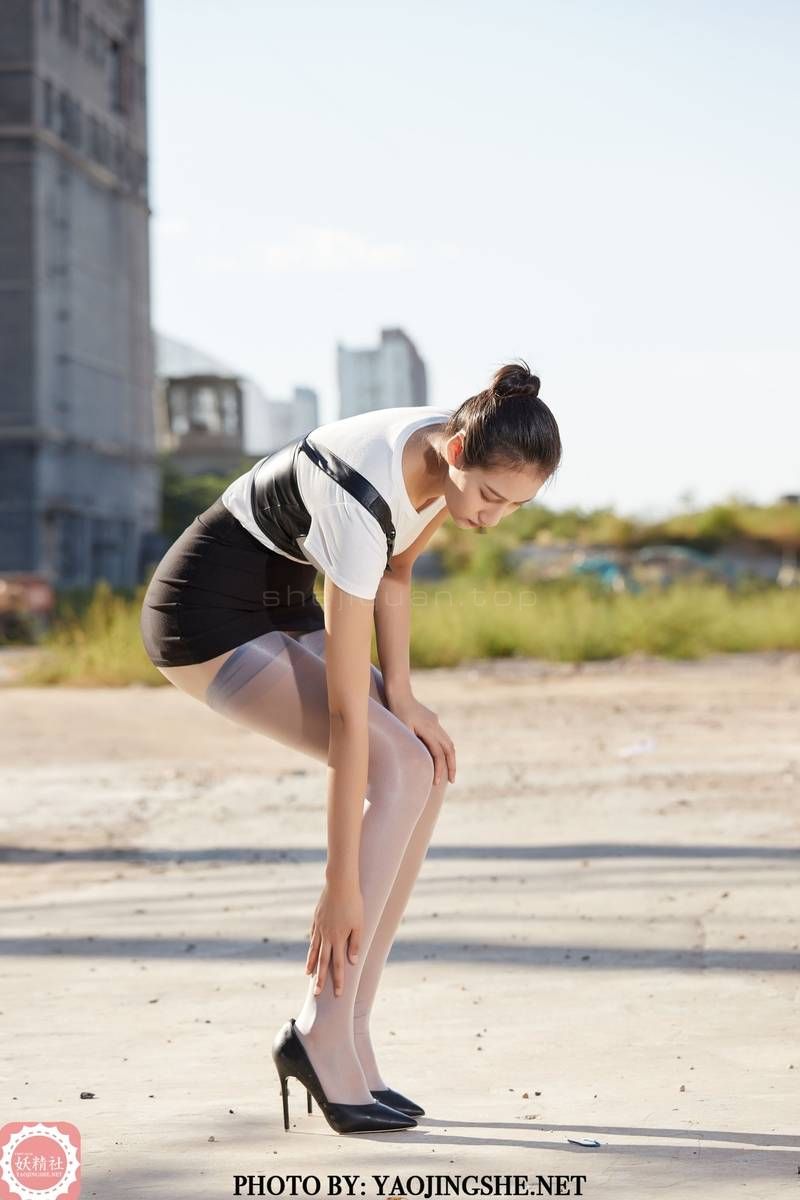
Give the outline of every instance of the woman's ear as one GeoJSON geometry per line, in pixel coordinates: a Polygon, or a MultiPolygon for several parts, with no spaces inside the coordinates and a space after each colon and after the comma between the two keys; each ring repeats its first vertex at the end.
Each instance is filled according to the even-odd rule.
{"type": "Polygon", "coordinates": [[[460,467],[464,441],[462,432],[458,432],[450,437],[447,441],[445,447],[445,455],[449,464],[458,468],[460,467]]]}

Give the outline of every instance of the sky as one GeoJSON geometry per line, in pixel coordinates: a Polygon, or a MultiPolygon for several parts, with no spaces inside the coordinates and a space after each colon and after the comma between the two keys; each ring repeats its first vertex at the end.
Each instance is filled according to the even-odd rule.
{"type": "Polygon", "coordinates": [[[336,347],[377,345],[381,327],[401,326],[427,363],[429,403],[451,407],[483,388],[501,363],[522,357],[541,378],[541,396],[557,419],[564,448],[562,466],[537,499],[554,508],[607,506],[649,519],[731,498],[767,503],[800,488],[800,324],[798,317],[800,178],[797,132],[800,121],[800,7],[792,1],[646,0],[406,0],[402,3],[292,0],[147,0],[152,316],[155,327],[234,365],[276,398],[302,383],[320,392],[322,421],[337,417],[336,347]]]}

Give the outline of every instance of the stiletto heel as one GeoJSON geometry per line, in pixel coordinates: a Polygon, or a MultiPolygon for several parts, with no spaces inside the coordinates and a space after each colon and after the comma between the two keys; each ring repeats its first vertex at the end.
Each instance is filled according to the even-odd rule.
{"type": "Polygon", "coordinates": [[[311,1096],[315,1099],[327,1122],[335,1132],[342,1134],[350,1133],[388,1131],[414,1127],[417,1123],[411,1115],[400,1111],[377,1100],[364,1104],[337,1103],[329,1101],[295,1028],[295,1019],[291,1018],[277,1033],[272,1044],[272,1056],[281,1081],[284,1109],[284,1128],[288,1131],[287,1077],[295,1077],[307,1088],[309,1112],[311,1109],[311,1096]]]}
{"type": "Polygon", "coordinates": [[[288,1093],[287,1078],[281,1074],[280,1079],[283,1105],[284,1127],[287,1132],[289,1129],[288,1093]]]}

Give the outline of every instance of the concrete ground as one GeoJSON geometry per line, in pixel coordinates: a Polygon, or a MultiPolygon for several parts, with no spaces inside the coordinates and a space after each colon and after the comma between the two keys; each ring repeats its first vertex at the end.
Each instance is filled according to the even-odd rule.
{"type": "Polygon", "coordinates": [[[304,1089],[290,1083],[291,1131],[283,1131],[279,1086],[269,1052],[272,1036],[305,996],[305,935],[322,882],[326,767],[228,721],[173,689],[0,689],[2,772],[3,1121],[72,1121],[82,1136],[83,1197],[218,1200],[235,1194],[235,1175],[265,1176],[263,1195],[337,1194],[330,1176],[358,1175],[354,1195],[378,1195],[373,1175],[389,1176],[384,1196],[424,1195],[414,1177],[451,1175],[450,1194],[510,1194],[469,1186],[468,1175],[527,1175],[529,1195],[584,1195],[592,1200],[797,1195],[800,1184],[800,870],[800,654],[719,656],[694,664],[643,659],[580,666],[511,660],[414,674],[415,694],[436,710],[457,745],[458,771],[384,976],[372,1029],[384,1077],[427,1108],[416,1129],[399,1133],[336,1137],[318,1112],[306,1115],[304,1089]]]}

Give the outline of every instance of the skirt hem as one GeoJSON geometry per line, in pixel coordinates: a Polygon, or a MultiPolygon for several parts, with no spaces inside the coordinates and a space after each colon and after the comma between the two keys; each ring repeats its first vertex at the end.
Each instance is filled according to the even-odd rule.
{"type": "Polygon", "coordinates": [[[312,592],[317,569],[312,563],[301,564],[258,543],[218,499],[188,526],[163,556],[146,590],[140,614],[140,632],[143,648],[155,667],[198,665],[269,631],[306,632],[325,628],[324,611],[312,592]]]}

